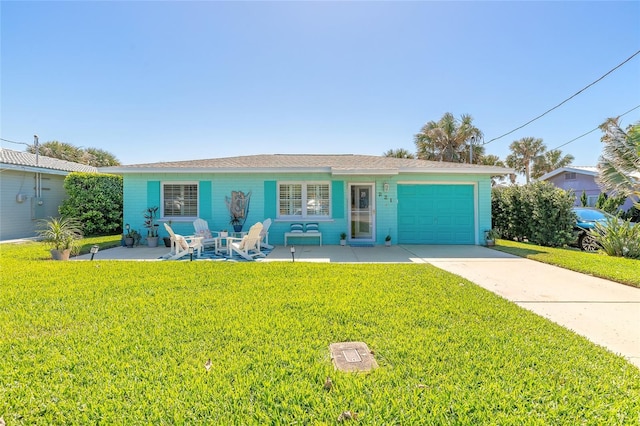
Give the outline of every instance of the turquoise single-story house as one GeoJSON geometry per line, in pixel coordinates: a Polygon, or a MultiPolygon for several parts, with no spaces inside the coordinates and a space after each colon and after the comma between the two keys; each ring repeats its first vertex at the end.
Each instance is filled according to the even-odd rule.
{"type": "MultiPolygon", "coordinates": [[[[247,202],[246,214],[242,218],[245,232],[253,224],[270,218],[269,243],[284,245],[284,234],[290,231],[292,224],[317,224],[324,244],[339,244],[341,234],[346,233],[348,245],[383,245],[388,235],[392,244],[452,244],[483,245],[485,232],[491,228],[491,177],[511,173],[511,169],[501,167],[363,155],[298,155],[268,154],[198,160],[154,163],[101,168],[101,172],[123,175],[124,186],[124,223],[146,235],[144,227],[144,213],[148,207],[158,207],[158,223],[169,222],[176,233],[187,235],[194,234],[193,221],[198,218],[206,219],[211,231],[232,230],[229,203],[233,204],[237,194],[247,202]]],[[[290,238],[292,244],[318,244],[312,239],[296,241],[290,238]]]]}

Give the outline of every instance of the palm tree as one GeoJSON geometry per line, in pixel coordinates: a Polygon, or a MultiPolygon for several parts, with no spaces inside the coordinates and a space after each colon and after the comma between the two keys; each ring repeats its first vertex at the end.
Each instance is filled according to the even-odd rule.
{"type": "Polygon", "coordinates": [[[546,148],[541,138],[525,137],[517,141],[512,142],[509,148],[513,152],[506,157],[506,162],[509,167],[514,168],[517,172],[525,175],[526,183],[529,183],[531,179],[531,173],[532,163],[541,155],[545,152],[546,148]]]}
{"type": "Polygon", "coordinates": [[[619,118],[609,118],[599,127],[604,133],[601,139],[604,146],[598,165],[599,173],[596,180],[604,189],[634,198],[636,208],[640,208],[640,122],[630,125],[625,132],[619,125],[619,118]]]}
{"type": "MultiPolygon", "coordinates": [[[[496,155],[491,154],[487,155],[483,155],[482,157],[479,157],[477,164],[490,166],[494,166],[505,167],[505,163],[496,155]]],[[[498,176],[492,176],[491,181],[492,179],[492,186],[496,186],[498,183],[502,183],[505,179],[505,175],[498,176]]],[[[476,155],[474,151],[474,157],[476,155]]]]}
{"type": "Polygon", "coordinates": [[[400,149],[391,149],[382,154],[386,157],[402,158],[413,159],[415,158],[415,155],[407,150],[403,148],[398,148],[400,149]]]}
{"type": "Polygon", "coordinates": [[[536,158],[534,161],[532,172],[532,177],[536,179],[551,171],[570,165],[575,158],[569,154],[563,156],[561,150],[555,149],[556,150],[547,151],[542,155],[536,158]]]}
{"type": "MultiPolygon", "coordinates": [[[[85,149],[77,147],[71,144],[54,140],[39,145],[38,152],[40,155],[72,162],[89,165],[96,167],[112,166],[116,166],[121,164],[115,156],[107,151],[96,148],[89,148],[85,149]]],[[[36,150],[35,145],[29,145],[25,151],[35,154],[36,150]]]]}
{"type": "Polygon", "coordinates": [[[460,120],[456,119],[451,113],[447,112],[443,116],[438,122],[431,121],[425,124],[421,129],[419,133],[414,136],[414,142],[416,146],[418,158],[428,160],[432,160],[454,162],[463,162],[469,157],[468,153],[469,149],[467,142],[471,141],[472,137],[478,140],[482,137],[482,132],[472,124],[473,119],[471,115],[465,114],[461,116],[460,120]]]}
{"type": "MultiPolygon", "coordinates": [[[[50,157],[72,162],[81,163],[83,156],[83,150],[74,146],[74,145],[63,142],[55,141],[49,141],[40,145],[38,149],[39,155],[50,157]]],[[[35,145],[29,145],[27,148],[27,152],[36,154],[36,149],[35,145]]]]}
{"type": "Polygon", "coordinates": [[[121,163],[115,156],[109,152],[101,149],[95,148],[86,148],[82,163],[96,167],[119,166],[121,163]]]}

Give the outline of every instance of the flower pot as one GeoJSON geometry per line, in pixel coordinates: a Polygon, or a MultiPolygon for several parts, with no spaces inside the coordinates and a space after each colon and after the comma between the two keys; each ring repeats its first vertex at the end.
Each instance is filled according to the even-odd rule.
{"type": "Polygon", "coordinates": [[[163,237],[163,242],[164,240],[165,247],[170,248],[171,246],[171,241],[170,237],[163,237]]]}
{"type": "Polygon", "coordinates": [[[346,246],[346,240],[342,239],[340,241],[340,246],[346,246]]]}
{"type": "Polygon", "coordinates": [[[495,246],[495,240],[489,239],[487,239],[486,242],[486,246],[490,247],[495,246]]]}
{"type": "Polygon", "coordinates": [[[241,233],[242,229],[243,225],[233,225],[234,231],[239,233],[240,231],[241,233]]]}
{"type": "Polygon", "coordinates": [[[53,260],[69,260],[71,249],[58,250],[56,249],[51,249],[51,255],[53,260]]]}
{"type": "Polygon", "coordinates": [[[390,247],[391,245],[391,241],[385,241],[385,245],[386,247],[390,247]]]}
{"type": "Polygon", "coordinates": [[[158,245],[158,237],[147,237],[147,241],[148,247],[157,247],[158,245]]]}
{"type": "Polygon", "coordinates": [[[134,238],[130,237],[125,237],[125,243],[126,247],[130,248],[133,247],[134,242],[134,238]]]}

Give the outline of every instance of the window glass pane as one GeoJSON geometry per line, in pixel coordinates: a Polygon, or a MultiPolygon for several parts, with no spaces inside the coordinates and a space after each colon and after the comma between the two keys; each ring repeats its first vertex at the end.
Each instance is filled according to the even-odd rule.
{"type": "Polygon", "coordinates": [[[173,216],[194,217],[198,217],[197,206],[198,202],[197,197],[197,184],[164,184],[163,189],[164,205],[163,216],[173,216]]]}
{"type": "Polygon", "coordinates": [[[279,187],[280,191],[279,208],[279,214],[283,216],[294,215],[302,215],[302,184],[281,184],[279,187]]]}
{"type": "Polygon", "coordinates": [[[329,216],[329,184],[307,184],[307,215],[312,216],[329,216]]]}

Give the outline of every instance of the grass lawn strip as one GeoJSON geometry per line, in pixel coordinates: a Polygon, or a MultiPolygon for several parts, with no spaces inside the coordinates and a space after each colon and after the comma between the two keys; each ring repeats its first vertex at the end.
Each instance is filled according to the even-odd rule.
{"type": "Polygon", "coordinates": [[[498,240],[497,245],[491,248],[501,251],[540,262],[555,265],[567,269],[575,271],[636,287],[640,287],[640,260],[609,256],[599,253],[591,253],[569,248],[553,248],[506,240],[498,240]]]}
{"type": "Polygon", "coordinates": [[[426,265],[366,265],[291,263],[236,264],[173,262],[65,262],[17,260],[5,246],[0,254],[3,279],[0,294],[0,415],[10,424],[85,424],[89,423],[162,424],[200,423],[219,424],[334,424],[342,411],[356,412],[362,424],[522,424],[612,424],[636,424],[640,411],[640,372],[624,359],[461,278],[426,265]],[[369,374],[335,373],[327,353],[330,342],[362,340],[372,349],[381,368],[369,374]],[[335,385],[329,393],[322,388],[327,375],[335,385]],[[214,365],[208,373],[203,365],[210,357],[214,365]]]}

